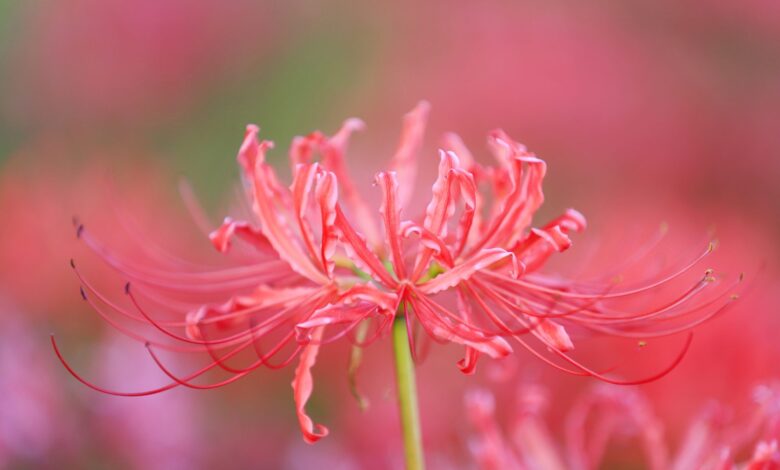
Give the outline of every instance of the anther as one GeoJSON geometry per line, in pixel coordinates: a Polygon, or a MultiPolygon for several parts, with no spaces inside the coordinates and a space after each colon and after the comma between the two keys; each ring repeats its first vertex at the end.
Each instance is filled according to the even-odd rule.
{"type": "Polygon", "coordinates": [[[71,258],[69,262],[69,263],[71,267],[71,268],[75,269],[76,267],[75,262],[73,258],[71,258]]]}
{"type": "Polygon", "coordinates": [[[129,281],[125,283],[124,290],[125,294],[130,294],[130,287],[131,285],[129,281]]]}
{"type": "Polygon", "coordinates": [[[80,287],[80,294],[83,300],[87,301],[87,296],[85,291],[83,287],[80,287]]]}

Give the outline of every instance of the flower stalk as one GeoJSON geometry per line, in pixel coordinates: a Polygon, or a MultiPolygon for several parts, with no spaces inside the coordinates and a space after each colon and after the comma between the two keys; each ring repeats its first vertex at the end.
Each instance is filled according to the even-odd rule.
{"type": "Polygon", "coordinates": [[[415,366],[411,353],[405,315],[398,314],[394,322],[392,332],[397,383],[397,391],[405,455],[406,470],[423,470],[425,466],[424,460],[415,375],[415,366]]]}

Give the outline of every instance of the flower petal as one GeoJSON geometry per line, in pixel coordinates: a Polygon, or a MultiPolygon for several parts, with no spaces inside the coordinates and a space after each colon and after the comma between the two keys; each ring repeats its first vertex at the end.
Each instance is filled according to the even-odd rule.
{"type": "Polygon", "coordinates": [[[283,188],[279,186],[272,168],[265,164],[265,152],[271,145],[268,141],[258,142],[257,135],[257,127],[249,126],[245,140],[239,152],[239,160],[243,166],[251,162],[255,164],[251,172],[251,180],[253,188],[253,209],[261,224],[261,231],[282,259],[286,261],[294,271],[319,284],[326,284],[328,279],[321,270],[316,267],[296,240],[283,215],[274,204],[283,188]]]}
{"type": "Polygon", "coordinates": [[[311,444],[328,435],[328,428],[321,424],[315,424],[305,411],[305,406],[309,399],[313,390],[313,380],[311,372],[311,368],[314,366],[319,349],[317,342],[322,336],[323,328],[321,327],[314,330],[312,334],[314,341],[304,348],[300,356],[300,361],[295,371],[295,377],[292,383],[294,397],[299,424],[303,435],[304,441],[311,444]]]}
{"type": "Polygon", "coordinates": [[[517,242],[512,250],[518,257],[519,261],[525,265],[527,272],[532,272],[541,267],[554,252],[561,252],[567,250],[573,243],[567,235],[568,231],[581,231],[587,226],[584,216],[575,210],[569,208],[563,215],[550,222],[543,229],[532,229],[526,238],[517,242]]]}
{"type": "Polygon", "coordinates": [[[433,294],[452,287],[468,279],[477,272],[490,266],[504,259],[514,257],[512,253],[499,248],[492,248],[483,250],[462,263],[419,286],[420,291],[427,294],[433,294]]]}
{"type": "Polygon", "coordinates": [[[382,189],[383,193],[382,203],[380,207],[380,213],[384,221],[386,236],[390,249],[391,259],[396,276],[400,279],[406,279],[406,270],[401,246],[400,227],[400,210],[396,203],[398,192],[398,181],[395,172],[380,172],[376,177],[376,181],[382,189]]]}
{"type": "Polygon", "coordinates": [[[398,207],[406,207],[414,191],[417,170],[416,155],[419,151],[426,127],[430,106],[428,102],[420,101],[415,108],[404,116],[403,127],[398,147],[391,161],[389,168],[398,174],[399,186],[398,207]]]}
{"type": "MultiPolygon", "coordinates": [[[[466,323],[461,322],[453,324],[438,316],[427,307],[424,301],[417,300],[413,296],[409,300],[416,315],[427,332],[436,339],[460,344],[472,348],[478,352],[486,354],[492,358],[497,359],[508,356],[513,350],[507,341],[499,336],[488,336],[481,331],[475,329],[466,323]]],[[[467,366],[466,371],[470,370],[467,366]]]]}
{"type": "Polygon", "coordinates": [[[534,317],[529,317],[536,326],[532,333],[541,339],[546,344],[561,352],[565,352],[573,350],[574,346],[568,334],[563,326],[551,320],[545,319],[538,320],[534,317]]]}
{"type": "MultiPolygon", "coordinates": [[[[460,324],[452,332],[450,328],[444,328],[436,324],[429,325],[431,331],[438,339],[464,345],[472,349],[477,352],[486,354],[494,359],[498,359],[503,358],[511,354],[513,350],[509,343],[500,336],[486,337],[475,331],[461,334],[457,334],[457,330],[465,329],[460,324]],[[466,337],[475,335],[482,336],[479,340],[471,340],[466,337]]],[[[464,368],[459,366],[464,373],[468,373],[469,367],[464,368]]],[[[475,362],[477,358],[472,358],[475,362]]]]}
{"type": "Polygon", "coordinates": [[[450,150],[456,154],[460,160],[462,167],[467,170],[472,171],[475,169],[476,165],[475,159],[460,137],[460,136],[452,132],[444,134],[443,145],[445,149],[450,150]]]}
{"type": "Polygon", "coordinates": [[[477,361],[480,355],[479,351],[474,348],[467,346],[465,349],[465,354],[464,358],[458,361],[457,365],[461,372],[467,375],[472,375],[476,370],[477,361]]]}
{"type": "Polygon", "coordinates": [[[300,164],[309,164],[315,151],[321,146],[325,138],[325,136],[320,132],[316,131],[306,136],[297,136],[293,138],[289,152],[289,158],[293,170],[300,164]]]}
{"type": "Polygon", "coordinates": [[[324,270],[324,266],[320,260],[314,245],[314,236],[312,228],[307,217],[310,209],[310,196],[314,193],[313,188],[320,169],[318,164],[299,164],[295,167],[293,182],[291,186],[291,190],[293,199],[293,209],[299,230],[303,239],[304,245],[311,259],[316,261],[320,261],[319,267],[324,270]]]}
{"type": "Polygon", "coordinates": [[[344,122],[338,132],[329,138],[325,138],[321,145],[321,151],[323,158],[322,163],[325,168],[331,171],[336,175],[344,203],[349,212],[355,219],[359,228],[366,237],[370,246],[375,247],[380,246],[382,241],[370,211],[349,174],[346,163],[345,155],[350,136],[354,132],[364,129],[365,125],[361,119],[351,118],[344,122]]]}
{"type": "MultiPolygon", "coordinates": [[[[426,209],[426,213],[423,222],[423,228],[431,232],[434,236],[442,238],[446,237],[447,227],[446,221],[453,215],[455,208],[452,199],[451,181],[453,177],[452,170],[458,167],[459,163],[458,157],[452,152],[446,152],[440,149],[440,161],[438,169],[438,175],[432,187],[432,197],[426,209]]],[[[412,276],[412,280],[417,280],[426,268],[432,254],[431,248],[424,248],[417,256],[412,276]]]]}
{"type": "Polygon", "coordinates": [[[387,287],[393,289],[398,284],[390,275],[374,252],[369,249],[365,239],[362,235],[355,231],[344,215],[339,206],[337,204],[335,225],[339,230],[343,244],[349,258],[361,269],[369,273],[373,279],[387,287]]]}
{"type": "Polygon", "coordinates": [[[338,201],[339,191],[336,176],[331,172],[324,172],[319,175],[316,182],[315,195],[320,208],[321,224],[321,239],[320,256],[322,265],[329,278],[333,279],[333,274],[335,266],[333,258],[336,248],[338,237],[335,227],[336,213],[336,205],[338,201]]]}
{"type": "Polygon", "coordinates": [[[251,226],[248,222],[242,221],[233,221],[230,217],[226,217],[223,223],[220,227],[209,234],[209,239],[218,251],[223,253],[227,251],[230,246],[231,237],[236,236],[240,238],[256,248],[260,251],[271,251],[272,248],[266,237],[258,230],[251,226]]]}
{"type": "MultiPolygon", "coordinates": [[[[522,238],[534,215],[544,201],[542,185],[546,170],[546,163],[528,152],[524,146],[512,140],[502,131],[493,131],[489,140],[490,146],[497,158],[501,163],[502,173],[508,174],[511,190],[505,197],[498,197],[489,226],[480,240],[470,249],[470,253],[487,246],[495,246],[510,247],[522,238]]],[[[500,178],[496,174],[493,178],[500,178]]]]}

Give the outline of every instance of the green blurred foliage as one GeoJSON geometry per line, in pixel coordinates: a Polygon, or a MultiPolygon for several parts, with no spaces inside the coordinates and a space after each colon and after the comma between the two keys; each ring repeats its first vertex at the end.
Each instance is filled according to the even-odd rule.
{"type": "Polygon", "coordinates": [[[262,135],[277,145],[269,157],[284,162],[288,145],[293,136],[309,132],[327,124],[335,126],[342,117],[334,111],[351,90],[350,83],[356,82],[364,71],[363,66],[371,51],[370,40],[357,44],[353,41],[354,33],[334,18],[308,31],[305,36],[293,38],[268,61],[258,66],[252,71],[217,89],[183,120],[174,124],[171,129],[160,129],[154,144],[166,153],[176,157],[174,166],[192,181],[198,192],[208,201],[216,201],[230,185],[237,181],[238,173],[234,157],[247,123],[256,123],[261,126],[262,135]]]}

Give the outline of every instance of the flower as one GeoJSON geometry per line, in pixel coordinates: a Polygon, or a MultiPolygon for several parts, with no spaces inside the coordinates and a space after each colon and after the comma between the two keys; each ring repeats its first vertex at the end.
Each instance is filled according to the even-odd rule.
{"type": "Polygon", "coordinates": [[[651,402],[637,390],[601,384],[580,397],[566,415],[564,437],[559,446],[544,417],[549,398],[547,391],[537,384],[520,387],[515,413],[510,417],[509,432],[504,433],[496,415],[496,405],[492,393],[482,389],[472,390],[465,398],[466,413],[476,432],[470,442],[470,450],[480,468],[579,469],[601,468],[605,463],[609,443],[635,438],[643,451],[630,455],[639,456],[640,461],[632,464],[654,469],[735,468],[736,455],[750,455],[745,452],[753,447],[753,455],[737,468],[752,470],[780,468],[780,453],[777,448],[780,435],[780,388],[775,384],[763,385],[755,388],[753,410],[748,416],[730,419],[722,406],[710,402],[691,422],[688,431],[674,454],[669,451],[664,433],[664,423],[655,415],[651,402]]]}
{"type": "MultiPolygon", "coordinates": [[[[114,326],[145,343],[154,361],[173,382],[159,388],[137,393],[111,392],[81,379],[59,355],[72,374],[95,389],[120,395],[149,395],[181,385],[199,389],[219,387],[235,381],[262,366],[277,368],[299,359],[292,384],[300,427],[307,442],[315,442],[329,432],[310,418],[304,409],[313,389],[312,371],[320,346],[348,335],[361,347],[384,335],[394,318],[403,315],[414,355],[418,341],[429,339],[465,346],[465,356],[458,364],[463,373],[472,373],[481,354],[500,359],[512,353],[511,340],[561,370],[617,383],[639,383],[663,376],[679,362],[690,344],[690,333],[676,359],[666,369],[641,379],[622,381],[579,363],[571,354],[575,344],[568,330],[632,338],[668,335],[687,330],[719,313],[735,299],[729,290],[709,288],[721,282],[711,268],[696,276],[689,289],[669,296],[663,290],[671,280],[687,275],[715,247],[712,243],[690,262],[675,271],[620,288],[617,280],[579,282],[540,272],[552,254],[565,251],[573,244],[568,234],[585,229],[585,217],[572,208],[538,229],[532,220],[544,201],[542,187],[547,164],[500,130],[490,132],[487,143],[497,163],[493,166],[480,165],[457,135],[446,134],[430,201],[420,216],[407,218],[417,174],[417,158],[430,106],[423,101],[405,116],[399,145],[387,169],[375,175],[383,198],[376,219],[349,176],[345,156],[350,135],[364,126],[360,120],[349,118],[333,137],[317,132],[293,139],[290,150],[293,178],[288,189],[265,158],[273,143],[258,138],[260,128],[249,124],[237,158],[242,171],[247,203],[243,216],[228,219],[208,236],[218,251],[226,254],[230,264],[207,268],[160,254],[157,265],[117,256],[78,222],[76,235],[128,280],[123,301],[96,289],[78,269],[83,298],[114,326]],[[162,362],[157,349],[206,352],[212,359],[206,366],[181,378],[162,362]],[[193,380],[220,368],[231,376],[204,386],[193,380]],[[127,321],[151,326],[157,336],[126,326],[127,321]]],[[[198,220],[204,219],[193,201],[189,201],[198,220]]]]}

